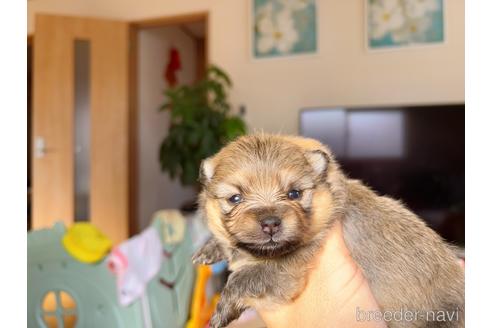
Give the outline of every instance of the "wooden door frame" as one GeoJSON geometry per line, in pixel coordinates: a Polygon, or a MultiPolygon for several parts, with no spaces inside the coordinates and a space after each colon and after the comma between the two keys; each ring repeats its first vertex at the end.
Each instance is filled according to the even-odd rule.
{"type": "Polygon", "coordinates": [[[129,23],[130,46],[129,63],[129,107],[130,116],[129,121],[130,125],[129,130],[130,135],[129,164],[129,173],[130,193],[129,198],[130,210],[130,223],[129,230],[130,236],[138,233],[139,228],[138,215],[139,206],[138,202],[139,188],[138,165],[139,153],[138,142],[139,132],[138,128],[139,118],[139,110],[138,102],[139,98],[138,91],[138,51],[139,47],[138,32],[145,29],[179,25],[198,22],[204,22],[205,26],[205,62],[208,66],[210,55],[210,30],[209,11],[198,11],[196,12],[178,15],[164,16],[133,21],[129,23]]]}

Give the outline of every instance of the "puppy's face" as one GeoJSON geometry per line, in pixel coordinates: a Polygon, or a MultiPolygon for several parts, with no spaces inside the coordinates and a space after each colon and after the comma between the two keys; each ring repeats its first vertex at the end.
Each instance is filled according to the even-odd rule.
{"type": "Polygon", "coordinates": [[[205,188],[201,196],[202,207],[208,220],[208,224],[215,236],[232,246],[243,250],[256,257],[269,258],[280,256],[291,252],[310,241],[322,228],[330,213],[331,197],[326,181],[328,165],[328,154],[321,149],[309,149],[282,137],[261,135],[243,137],[225,147],[214,157],[205,161],[202,166],[202,178],[205,188]]]}

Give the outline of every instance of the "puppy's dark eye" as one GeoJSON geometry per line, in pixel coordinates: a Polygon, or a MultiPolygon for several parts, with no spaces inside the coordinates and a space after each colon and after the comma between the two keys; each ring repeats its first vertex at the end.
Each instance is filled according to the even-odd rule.
{"type": "Polygon", "coordinates": [[[289,199],[293,200],[297,199],[301,197],[301,191],[294,189],[292,190],[290,190],[287,195],[289,199]]]}
{"type": "Polygon", "coordinates": [[[236,194],[232,196],[227,200],[232,204],[237,204],[241,202],[242,200],[242,196],[240,194],[236,194]]]}

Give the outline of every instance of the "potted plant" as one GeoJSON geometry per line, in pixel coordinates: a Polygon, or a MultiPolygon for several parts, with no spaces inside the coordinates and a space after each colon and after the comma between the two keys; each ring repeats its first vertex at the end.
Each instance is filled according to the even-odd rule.
{"type": "Polygon", "coordinates": [[[216,66],[210,66],[206,71],[205,78],[192,85],[182,85],[165,91],[168,101],[160,109],[170,111],[171,116],[168,134],[161,144],[159,155],[161,170],[168,173],[172,179],[179,178],[182,185],[199,188],[198,177],[200,164],[202,160],[214,154],[228,142],[246,133],[246,126],[241,116],[231,114],[231,106],[228,101],[228,92],[233,83],[225,72],[216,66]]]}

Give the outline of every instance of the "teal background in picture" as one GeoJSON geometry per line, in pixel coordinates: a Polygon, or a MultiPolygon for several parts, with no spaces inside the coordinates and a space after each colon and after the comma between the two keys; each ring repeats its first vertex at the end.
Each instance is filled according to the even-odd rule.
{"type": "MultiPolygon", "coordinates": [[[[368,15],[367,32],[368,46],[372,49],[377,49],[406,46],[411,45],[421,45],[441,43],[444,42],[444,13],[443,0],[434,0],[438,5],[437,10],[426,13],[424,19],[427,19],[431,22],[427,29],[418,34],[403,40],[394,40],[392,32],[386,33],[382,38],[371,38],[371,27],[372,29],[371,21],[372,17],[371,16],[370,6],[374,3],[378,2],[378,0],[367,0],[367,17],[368,15]]],[[[405,2],[414,1],[418,0],[399,0],[404,5],[405,2]]],[[[409,22],[412,20],[408,18],[405,18],[409,22]]]]}
{"type": "MultiPolygon", "coordinates": [[[[253,27],[253,53],[255,58],[278,57],[289,55],[294,55],[316,53],[317,49],[317,33],[316,10],[316,2],[313,0],[289,0],[285,1],[279,0],[253,0],[253,27]],[[289,12],[290,20],[292,24],[292,28],[297,36],[296,41],[286,42],[291,45],[288,49],[283,51],[277,47],[273,46],[266,51],[262,51],[258,48],[258,44],[265,35],[258,26],[260,19],[269,19],[275,26],[277,17],[280,13],[284,13],[289,12]],[[271,14],[268,18],[261,15],[262,9],[268,5],[272,7],[271,14]],[[297,3],[305,3],[303,8],[291,8],[285,3],[297,3]]],[[[283,37],[282,24],[279,28],[277,25],[279,38],[283,37]]]]}

